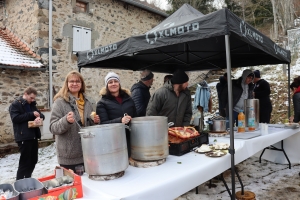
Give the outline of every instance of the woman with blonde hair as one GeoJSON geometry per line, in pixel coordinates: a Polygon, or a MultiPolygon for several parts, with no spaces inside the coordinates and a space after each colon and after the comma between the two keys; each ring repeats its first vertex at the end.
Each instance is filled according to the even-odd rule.
{"type": "Polygon", "coordinates": [[[94,125],[100,123],[100,119],[98,115],[92,115],[93,109],[92,104],[85,95],[85,83],[82,76],[78,71],[72,71],[67,74],[62,87],[59,92],[55,95],[54,100],[50,121],[50,132],[55,135],[56,147],[58,162],[61,166],[66,168],[75,171],[75,167],[79,165],[83,165],[83,156],[80,136],[78,133],[80,129],[79,125],[84,127],[94,125]]]}

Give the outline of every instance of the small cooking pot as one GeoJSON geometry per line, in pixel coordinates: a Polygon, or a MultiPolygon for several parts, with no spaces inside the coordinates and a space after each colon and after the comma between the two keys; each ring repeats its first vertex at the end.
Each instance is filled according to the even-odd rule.
{"type": "Polygon", "coordinates": [[[212,132],[219,133],[226,132],[226,120],[225,120],[215,119],[217,120],[212,120],[208,121],[209,126],[209,130],[212,132]]]}

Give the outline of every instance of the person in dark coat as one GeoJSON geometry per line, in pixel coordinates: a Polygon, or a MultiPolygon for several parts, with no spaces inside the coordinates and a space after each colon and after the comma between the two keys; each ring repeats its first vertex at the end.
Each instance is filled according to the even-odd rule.
{"type": "Polygon", "coordinates": [[[146,110],[149,100],[151,96],[149,91],[153,82],[154,78],[153,80],[154,74],[149,70],[145,70],[141,72],[141,78],[139,82],[134,84],[131,89],[131,97],[135,103],[137,115],[138,117],[147,115],[146,114],[146,110]]]}
{"type": "Polygon", "coordinates": [[[189,79],[188,75],[182,70],[178,70],[173,74],[173,78],[165,83],[162,87],[157,90],[150,99],[147,109],[146,116],[164,116],[168,117],[168,122],[173,122],[175,127],[189,126],[192,115],[191,96],[190,92],[187,88],[189,79]]]}
{"type": "Polygon", "coordinates": [[[224,101],[221,101],[222,96],[221,95],[224,88],[227,87],[227,73],[223,73],[225,74],[222,76],[220,76],[219,81],[220,81],[216,86],[218,98],[219,104],[219,112],[220,116],[225,117],[226,117],[225,109],[224,109],[225,107],[226,106],[221,103],[224,101]]]}
{"type": "Polygon", "coordinates": [[[254,81],[255,86],[254,87],[254,95],[253,93],[254,98],[259,100],[259,118],[259,123],[270,123],[271,114],[272,110],[272,106],[270,98],[270,94],[271,92],[269,83],[266,80],[262,79],[261,80],[260,71],[258,70],[256,70],[253,72],[255,76],[254,81]]]}
{"type": "MultiPolygon", "coordinates": [[[[101,124],[120,123],[129,124],[132,118],[137,116],[136,110],[134,102],[130,96],[129,90],[123,89],[121,88],[120,79],[117,74],[113,72],[109,72],[105,78],[105,83],[106,87],[101,89],[100,94],[102,96],[101,100],[97,103],[96,114],[100,116],[101,124]]],[[[129,157],[131,152],[130,141],[130,133],[128,129],[126,129],[126,134],[127,146],[129,157]]]]}
{"type": "Polygon", "coordinates": [[[29,87],[25,89],[23,96],[20,97],[13,101],[9,108],[9,111],[13,126],[15,140],[18,145],[20,153],[19,165],[17,171],[16,180],[26,178],[30,178],[38,160],[38,141],[41,137],[41,133],[39,127],[31,128],[28,127],[28,121],[32,121],[39,122],[45,119],[44,115],[37,109],[35,99],[38,92],[33,87],[29,87]]]}
{"type": "Polygon", "coordinates": [[[164,78],[164,85],[169,79],[170,81],[173,77],[173,75],[165,75],[164,78]]]}
{"type": "Polygon", "coordinates": [[[289,121],[291,122],[298,123],[300,122],[300,76],[296,77],[293,82],[290,86],[291,89],[293,93],[292,97],[293,101],[294,111],[294,116],[291,116],[289,121]]]}
{"type": "MultiPolygon", "coordinates": [[[[240,111],[240,110],[244,110],[244,100],[247,99],[253,99],[253,91],[254,85],[252,82],[254,78],[254,73],[249,69],[245,69],[247,70],[244,70],[242,75],[239,79],[232,80],[232,95],[231,93],[233,100],[233,119],[236,123],[236,126],[238,126],[238,115],[240,111]]],[[[228,95],[228,87],[225,87],[222,92],[222,96],[221,100],[223,105],[225,105],[225,108],[226,118],[229,119],[229,114],[228,95]]],[[[228,129],[229,125],[227,122],[227,127],[228,129]]]]}

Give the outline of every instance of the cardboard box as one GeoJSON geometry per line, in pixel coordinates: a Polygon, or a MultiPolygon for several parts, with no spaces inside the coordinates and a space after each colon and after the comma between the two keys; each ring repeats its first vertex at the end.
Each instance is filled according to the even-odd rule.
{"type": "Polygon", "coordinates": [[[82,186],[81,177],[71,171],[59,166],[58,165],[55,169],[55,174],[45,177],[37,179],[41,182],[42,182],[56,178],[58,178],[63,176],[67,176],[67,175],[73,178],[73,184],[71,185],[63,186],[51,189],[48,190],[48,194],[28,199],[31,200],[58,200],[60,199],[69,200],[77,198],[82,198],[83,196],[82,186]]]}

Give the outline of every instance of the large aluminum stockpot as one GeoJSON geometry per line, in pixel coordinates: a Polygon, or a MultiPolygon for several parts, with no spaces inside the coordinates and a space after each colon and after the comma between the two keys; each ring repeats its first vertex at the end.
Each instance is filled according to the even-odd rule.
{"type": "Polygon", "coordinates": [[[136,160],[145,161],[151,161],[158,160],[166,158],[169,154],[168,139],[168,118],[163,116],[148,116],[142,117],[132,118],[131,123],[131,133],[130,137],[131,143],[131,157],[136,160]]]}
{"type": "Polygon", "coordinates": [[[81,140],[83,153],[84,163],[86,172],[90,175],[108,175],[120,172],[125,170],[128,166],[128,155],[125,130],[125,125],[121,123],[116,123],[114,124],[110,124],[91,126],[80,129],[81,140]]]}

